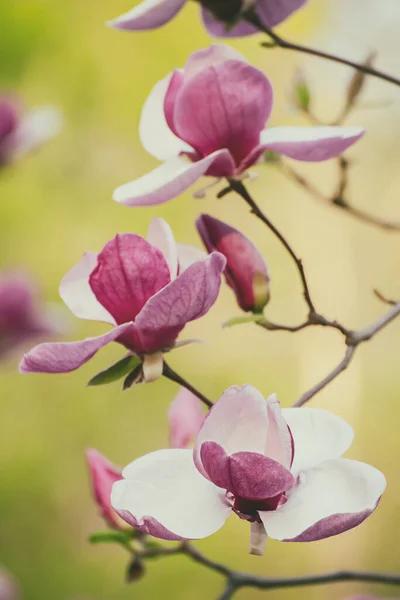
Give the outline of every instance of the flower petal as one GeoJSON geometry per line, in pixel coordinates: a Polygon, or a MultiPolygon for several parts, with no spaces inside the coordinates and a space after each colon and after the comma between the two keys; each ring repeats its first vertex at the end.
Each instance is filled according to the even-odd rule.
{"type": "Polygon", "coordinates": [[[232,37],[241,37],[257,33],[258,29],[254,26],[244,21],[240,21],[232,28],[228,27],[226,23],[218,20],[213,16],[211,12],[204,7],[203,6],[201,11],[203,23],[209,34],[213,37],[231,38],[232,37]]]}
{"type": "Polygon", "coordinates": [[[150,223],[147,234],[147,241],[162,253],[169,267],[171,280],[176,277],[178,269],[178,249],[171,229],[168,223],[161,218],[156,217],[150,223]]]}
{"type": "Polygon", "coordinates": [[[326,462],[302,474],[299,483],[287,493],[287,502],[274,511],[259,511],[260,517],[269,536],[275,539],[289,541],[313,541],[341,533],[361,523],[375,508],[385,488],[386,484],[383,474],[372,466],[356,461],[344,459],[338,459],[326,462]]]}
{"type": "Polygon", "coordinates": [[[350,425],[341,418],[323,409],[304,407],[306,408],[288,408],[282,409],[282,417],[289,426],[294,442],[294,458],[291,471],[297,473],[310,469],[325,461],[340,458],[350,446],[354,437],[354,432],[350,425]]]}
{"type": "Polygon", "coordinates": [[[248,62],[242,54],[227,44],[213,44],[205,48],[196,51],[191,54],[186,62],[184,69],[184,81],[186,81],[207,67],[214,66],[229,60],[235,60],[248,64],[248,62]]]}
{"type": "Polygon", "coordinates": [[[179,269],[179,273],[181,273],[187,269],[190,265],[197,261],[205,259],[207,255],[204,251],[197,247],[189,245],[183,244],[177,244],[178,256],[179,269]]]}
{"type": "Polygon", "coordinates": [[[275,460],[288,469],[291,465],[293,460],[294,448],[293,438],[288,425],[285,420],[276,394],[272,394],[267,400],[268,425],[268,429],[265,450],[265,455],[275,460]]]}
{"type": "Polygon", "coordinates": [[[114,510],[111,505],[111,495],[112,485],[117,481],[122,479],[122,471],[98,451],[89,447],[85,453],[94,497],[100,509],[101,515],[106,521],[109,526],[119,528],[121,524],[114,510]]]}
{"type": "Polygon", "coordinates": [[[171,20],[182,8],[186,0],[146,0],[128,12],[107,23],[108,25],[121,30],[146,30],[158,28],[171,20]]]}
{"type": "Polygon", "coordinates": [[[206,442],[215,442],[223,448],[227,455],[242,451],[257,452],[263,455],[268,426],[267,410],[265,400],[261,393],[249,384],[242,387],[233,386],[227,389],[209,412],[197,437],[193,453],[195,463],[200,472],[206,476],[206,472],[203,467],[200,454],[202,444],[206,442]]]}
{"type": "Polygon", "coordinates": [[[91,288],[97,299],[114,318],[118,324],[133,321],[148,300],[170,282],[170,274],[168,265],[162,253],[143,238],[138,235],[129,233],[118,235],[107,243],[97,258],[97,266],[90,275],[89,282],[91,288]]]}
{"type": "Polygon", "coordinates": [[[189,144],[203,155],[208,155],[222,148],[227,148],[238,165],[259,142],[260,133],[265,125],[271,112],[273,96],[272,87],[266,76],[257,69],[240,60],[226,60],[204,68],[185,82],[177,95],[174,106],[174,129],[178,136],[189,144]]]}
{"type": "Polygon", "coordinates": [[[192,393],[185,388],[181,388],[170,405],[168,411],[168,417],[170,444],[171,448],[187,448],[192,440],[197,436],[205,417],[200,400],[192,393]]]}
{"type": "Polygon", "coordinates": [[[256,12],[265,26],[271,28],[279,24],[294,12],[299,9],[305,4],[307,0],[257,0],[256,5],[256,12]]]}
{"type": "Polygon", "coordinates": [[[106,322],[115,325],[115,320],[111,315],[97,300],[89,284],[89,279],[90,275],[97,265],[97,253],[87,252],[83,256],[80,262],[67,272],[61,281],[59,288],[59,294],[62,299],[75,316],[84,319],[106,322]]]}
{"type": "Polygon", "coordinates": [[[291,473],[279,463],[272,459],[264,455],[252,452],[238,452],[229,457],[232,486],[231,491],[236,495],[246,499],[259,499],[272,498],[284,492],[293,486],[294,479],[291,473]]]}
{"type": "MultiPolygon", "coordinates": [[[[205,174],[211,165],[219,159],[224,158],[229,161],[230,157],[229,152],[224,149],[216,152],[194,163],[189,162],[181,157],[175,157],[168,160],[163,164],[155,169],[151,172],[131,182],[121,186],[114,191],[113,198],[116,202],[129,206],[150,206],[164,203],[176,197],[184,191],[199,179],[201,175],[205,174]]],[[[234,174],[227,169],[221,176],[226,175],[228,176],[234,174]]]]}
{"type": "Polygon", "coordinates": [[[193,151],[191,147],[176,136],[171,130],[167,123],[164,113],[164,106],[167,90],[169,91],[171,80],[175,75],[171,73],[155,85],[151,91],[142,109],[139,126],[139,133],[141,142],[144,148],[153,156],[160,160],[165,160],[176,156],[183,152],[188,152],[193,151]]]}
{"type": "Polygon", "coordinates": [[[172,345],[176,338],[187,322],[197,319],[206,314],[217,299],[221,283],[221,274],[225,265],[225,259],[218,253],[213,253],[203,260],[196,262],[189,267],[173,281],[150,299],[137,317],[135,323],[139,334],[147,351],[153,351],[172,345]]]}
{"type": "Polygon", "coordinates": [[[65,373],[70,372],[80,367],[96,354],[97,351],[107,344],[115,340],[124,333],[133,328],[133,323],[125,323],[100,336],[88,338],[84,340],[75,342],[53,343],[44,343],[37,346],[24,355],[19,366],[19,372],[24,373],[34,372],[41,373],[65,373]]]}
{"type": "Polygon", "coordinates": [[[192,460],[191,450],[172,449],[157,451],[142,457],[130,464],[123,472],[124,480],[113,485],[111,504],[122,517],[127,516],[125,510],[132,516],[136,527],[158,537],[166,539],[195,539],[207,537],[221,528],[231,511],[223,492],[197,472],[192,460]]]}
{"type": "Polygon", "coordinates": [[[271,150],[283,155],[300,161],[317,162],[324,161],[340,155],[364,135],[365,131],[363,128],[353,127],[346,127],[325,126],[321,127],[288,127],[270,128],[263,131],[260,138],[260,146],[264,150],[271,150]]]}
{"type": "Polygon", "coordinates": [[[56,107],[48,106],[44,106],[30,110],[22,120],[15,130],[7,139],[7,148],[11,150],[14,156],[18,158],[26,154],[35,148],[49,141],[61,133],[63,122],[62,113],[56,107]]]}

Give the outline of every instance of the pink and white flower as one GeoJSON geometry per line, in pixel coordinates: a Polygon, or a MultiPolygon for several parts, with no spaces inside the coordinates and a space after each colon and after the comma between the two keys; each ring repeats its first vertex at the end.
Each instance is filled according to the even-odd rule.
{"type": "Polygon", "coordinates": [[[86,450],[86,457],[92,488],[94,498],[99,507],[101,515],[109,526],[113,528],[119,529],[121,525],[121,521],[117,514],[111,506],[111,493],[113,484],[122,479],[122,470],[116,466],[98,451],[91,448],[86,450]]]}
{"type": "Polygon", "coordinates": [[[251,386],[229,388],[209,412],[199,433],[193,450],[179,449],[159,450],[137,459],[123,470],[124,479],[114,484],[111,499],[112,506],[125,521],[137,529],[163,539],[175,540],[204,538],[219,530],[232,512],[251,524],[250,552],[262,554],[267,536],[282,541],[313,541],[339,534],[360,524],[375,510],[387,482],[381,472],[369,465],[341,457],[353,441],[353,430],[344,420],[324,410],[312,408],[281,408],[275,394],[265,401],[261,393],[251,386]]]}
{"type": "Polygon", "coordinates": [[[10,163],[49,141],[60,133],[62,126],[62,118],[60,112],[57,108],[49,106],[45,106],[32,109],[23,114],[19,106],[18,102],[10,98],[2,97],[0,100],[0,166],[4,164],[10,163]]]}
{"type": "Polygon", "coordinates": [[[115,201],[128,206],[154,205],[163,203],[177,196],[193,184],[203,175],[215,177],[240,177],[259,160],[264,151],[269,150],[297,160],[315,162],[323,161],[339,155],[358,140],[365,133],[361,127],[281,127],[264,129],[270,116],[273,103],[273,91],[269,79],[259,70],[249,65],[242,55],[226,45],[213,45],[206,49],[195,52],[189,58],[183,70],[178,69],[155,85],[143,108],[139,131],[142,143],[148,153],[165,162],[153,171],[116,189],[113,196],[115,201]]]}
{"type": "Polygon", "coordinates": [[[65,373],[75,370],[92,358],[100,348],[113,341],[120,343],[132,353],[144,358],[143,365],[145,380],[149,381],[161,374],[162,364],[162,352],[173,348],[177,338],[187,322],[197,319],[206,314],[217,299],[221,281],[221,274],[225,266],[225,258],[217,252],[205,257],[201,251],[176,244],[171,229],[163,219],[154,219],[149,228],[147,239],[132,233],[117,235],[107,243],[99,254],[89,252],[84,255],[81,261],[66,274],[60,285],[60,296],[73,313],[80,318],[105,322],[113,327],[110,331],[100,336],[76,342],[58,343],[47,343],[37,346],[24,356],[20,364],[20,372],[65,373]],[[149,368],[148,378],[146,374],[146,363],[149,368]]]}
{"type": "MultiPolygon", "coordinates": [[[[299,9],[305,4],[307,0],[247,0],[234,2],[230,0],[224,4],[210,0],[201,0],[203,24],[211,35],[217,37],[240,37],[253,34],[259,31],[255,26],[242,20],[231,28],[226,23],[239,16],[242,11],[254,7],[255,12],[264,26],[268,28],[274,27],[285,20],[294,12],[299,9]]],[[[162,26],[174,18],[186,4],[186,0],[146,0],[125,13],[106,24],[121,30],[136,31],[151,30],[162,26]]]]}
{"type": "Polygon", "coordinates": [[[201,428],[205,417],[200,400],[190,391],[182,387],[171,403],[168,410],[169,438],[171,448],[188,448],[196,438],[201,428]]]}

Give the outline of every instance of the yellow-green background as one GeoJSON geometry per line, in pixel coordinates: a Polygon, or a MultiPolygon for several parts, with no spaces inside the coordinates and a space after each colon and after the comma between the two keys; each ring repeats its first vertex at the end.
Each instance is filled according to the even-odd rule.
{"type": "MultiPolygon", "coordinates": [[[[217,201],[213,190],[205,200],[194,200],[189,192],[160,208],[127,209],[111,201],[112,189],[157,165],[139,144],[137,129],[141,107],[152,85],[174,67],[182,65],[189,53],[210,43],[198,20],[198,8],[191,2],[175,21],[161,30],[145,34],[122,33],[104,27],[104,21],[130,8],[130,0],[3,0],[0,4],[0,85],[21,94],[27,106],[51,103],[59,105],[65,114],[65,129],[58,139],[0,176],[0,253],[2,266],[26,265],[42,280],[46,299],[56,301],[59,279],[88,250],[98,250],[117,232],[133,231],[144,235],[151,218],[158,214],[170,222],[179,241],[199,244],[193,224],[198,212],[209,212],[239,227],[254,239],[268,261],[272,276],[270,318],[296,324],[304,313],[296,271],[279,245],[234,196],[217,201]]],[[[178,388],[164,380],[121,393],[118,383],[101,389],[84,388],[89,377],[121,355],[118,346],[107,348],[76,373],[62,376],[19,375],[16,370],[17,356],[1,369],[0,382],[0,561],[17,577],[26,600],[101,600],[171,598],[178,600],[216,598],[222,589],[220,577],[180,557],[150,562],[146,578],[136,586],[123,585],[126,556],[120,547],[89,546],[87,536],[103,526],[89,495],[83,449],[92,445],[121,466],[145,453],[167,445],[166,410],[178,388]]],[[[389,486],[376,513],[360,527],[341,536],[312,544],[285,544],[269,540],[263,559],[247,555],[248,524],[233,517],[218,534],[197,544],[208,555],[231,566],[265,575],[292,575],[346,568],[398,571],[399,448],[398,431],[400,388],[400,323],[394,324],[368,345],[360,348],[351,368],[312,402],[345,417],[355,428],[356,440],[348,456],[374,464],[386,474],[389,486]]],[[[322,311],[355,327],[366,325],[386,309],[370,293],[375,286],[390,296],[400,297],[399,264],[400,235],[381,232],[354,221],[334,209],[317,204],[272,168],[258,167],[259,179],[250,188],[268,215],[279,225],[304,259],[317,305],[322,311]]],[[[208,343],[178,350],[169,358],[172,366],[215,400],[231,384],[251,383],[267,395],[275,390],[286,407],[339,361],[345,349],[337,332],[310,330],[294,335],[267,332],[249,325],[222,331],[220,322],[239,313],[230,290],[224,286],[217,304],[205,318],[188,326],[183,337],[203,337],[208,343]]],[[[358,110],[349,122],[369,125],[369,134],[351,153],[356,163],[351,187],[353,203],[380,214],[399,218],[398,115],[392,108],[400,92],[379,84],[371,89],[375,108],[358,110]]],[[[306,124],[289,107],[287,96],[294,69],[306,61],[299,56],[258,49],[257,37],[235,42],[235,46],[270,76],[277,92],[273,124],[306,124]]],[[[305,66],[312,79],[316,106],[321,118],[334,116],[350,71],[309,60],[305,66]]],[[[332,2],[315,1],[280,30],[302,41],[324,43],[318,28],[332,2]]],[[[273,598],[338,598],[357,591],[394,596],[394,590],[358,584],[269,592],[273,598]]],[[[334,165],[299,165],[328,193],[334,182],[334,165]]],[[[105,327],[71,318],[71,340],[102,333],[105,327]]],[[[236,595],[240,600],[261,598],[268,593],[245,589],[236,595]]],[[[341,30],[326,33],[336,36],[339,52],[341,30]]],[[[384,30],[379,37],[383,48],[387,42],[384,30]]],[[[389,61],[396,48],[385,49],[389,61]]],[[[360,34],[360,56],[364,47],[360,34]]]]}

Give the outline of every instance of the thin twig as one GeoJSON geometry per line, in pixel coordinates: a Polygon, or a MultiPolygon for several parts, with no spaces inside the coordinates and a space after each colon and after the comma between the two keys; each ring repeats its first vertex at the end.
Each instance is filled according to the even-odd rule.
{"type": "Polygon", "coordinates": [[[195,388],[178,374],[174,371],[172,369],[164,360],[163,365],[163,376],[170,380],[175,382],[184,387],[191,392],[196,396],[209,408],[210,408],[214,405],[208,398],[195,388]]]}
{"type": "Polygon", "coordinates": [[[311,296],[302,261],[296,254],[289,243],[282,234],[272,223],[266,215],[261,210],[247,191],[247,189],[241,181],[234,179],[228,179],[230,186],[230,188],[242,197],[251,209],[251,210],[273,233],[279,240],[288,252],[295,264],[299,273],[303,288],[304,297],[310,312],[316,312],[311,296]]]}
{"type": "Polygon", "coordinates": [[[271,29],[265,26],[257,16],[254,11],[250,11],[245,15],[245,19],[257,27],[261,31],[268,35],[274,43],[268,42],[260,44],[265,47],[279,47],[283,49],[291,50],[310,55],[344,65],[352,68],[367,75],[375,77],[393,84],[400,87],[400,80],[392,75],[380,71],[365,63],[358,63],[333,54],[288,41],[271,29]]]}
{"type": "Polygon", "coordinates": [[[229,579],[228,579],[224,590],[222,594],[219,596],[218,600],[230,600],[238,589],[237,585],[233,580],[229,579]]]}

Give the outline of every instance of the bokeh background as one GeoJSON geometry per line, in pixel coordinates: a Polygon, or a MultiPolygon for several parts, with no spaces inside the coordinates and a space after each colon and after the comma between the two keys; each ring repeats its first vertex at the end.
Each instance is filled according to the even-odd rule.
{"type": "MultiPolygon", "coordinates": [[[[26,266],[40,278],[47,300],[58,301],[58,281],[86,250],[99,250],[117,231],[145,233],[152,216],[159,215],[171,222],[178,241],[200,245],[192,222],[200,212],[208,212],[239,227],[254,240],[268,261],[272,276],[272,299],[267,315],[273,320],[297,323],[305,313],[296,271],[280,246],[234,195],[217,201],[213,189],[204,200],[194,200],[189,192],[165,206],[145,209],[127,209],[111,201],[112,189],[157,165],[140,145],[137,130],[141,107],[152,85],[176,66],[181,66],[190,52],[211,42],[198,21],[198,6],[190,1],[179,17],[163,29],[145,34],[122,33],[104,27],[104,21],[131,8],[131,0],[3,0],[0,4],[0,89],[20,93],[27,106],[55,103],[65,114],[65,131],[53,142],[0,175],[0,259],[3,266],[26,266]]],[[[121,392],[119,383],[101,388],[84,388],[91,376],[120,356],[118,347],[107,348],[76,373],[62,376],[18,375],[16,355],[0,368],[0,562],[19,580],[25,600],[215,599],[223,586],[220,577],[178,556],[150,562],[145,579],[131,588],[122,583],[127,557],[119,547],[89,546],[88,534],[104,528],[89,494],[83,450],[92,445],[120,465],[168,443],[166,411],[178,388],[167,380],[121,392]]],[[[292,575],[346,568],[398,571],[399,498],[400,320],[360,349],[350,369],[313,400],[312,405],[327,408],[348,420],[356,430],[356,440],[347,456],[372,463],[386,474],[389,486],[376,513],[359,528],[333,539],[301,545],[268,541],[264,558],[247,556],[248,524],[233,517],[218,534],[197,544],[205,553],[231,566],[265,575],[292,575]]],[[[369,324],[387,309],[371,294],[374,286],[390,297],[400,297],[399,264],[400,234],[384,232],[355,221],[333,208],[318,204],[271,166],[259,166],[259,179],[251,185],[251,192],[271,219],[283,230],[305,262],[313,293],[320,311],[355,328],[369,324]]],[[[341,337],[333,331],[307,330],[296,335],[267,332],[249,324],[222,331],[221,322],[239,313],[231,291],[224,286],[217,304],[205,318],[188,326],[184,337],[204,337],[208,343],[186,347],[170,355],[170,365],[215,400],[228,385],[251,383],[267,395],[275,390],[286,407],[338,363],[344,351],[341,337]]],[[[378,50],[377,66],[400,76],[399,51],[400,6],[397,0],[310,0],[308,6],[279,29],[286,36],[360,60],[372,49],[378,50]]],[[[354,161],[350,200],[361,208],[400,221],[400,181],[399,160],[400,90],[388,84],[369,80],[364,97],[348,123],[367,126],[368,135],[348,153],[354,161]]],[[[272,124],[307,124],[291,107],[288,96],[295,69],[302,66],[310,82],[316,114],[326,120],[336,116],[351,72],[346,68],[280,50],[260,49],[261,36],[238,41],[233,44],[270,77],[276,90],[272,124]]],[[[357,592],[394,596],[395,590],[362,584],[342,584],[315,588],[271,592],[276,600],[303,598],[338,598],[357,592]]],[[[299,170],[329,194],[335,180],[335,164],[299,166],[299,170]]],[[[71,340],[102,333],[105,327],[71,318],[71,340]]],[[[268,593],[245,589],[237,594],[238,600],[255,600],[268,593]]]]}

